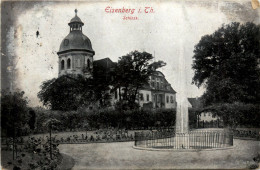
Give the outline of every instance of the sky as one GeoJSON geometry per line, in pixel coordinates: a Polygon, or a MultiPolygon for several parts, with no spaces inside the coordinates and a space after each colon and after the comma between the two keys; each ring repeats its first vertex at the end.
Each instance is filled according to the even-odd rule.
{"type": "Polygon", "coordinates": [[[3,62],[8,69],[11,60],[15,65],[15,72],[14,81],[15,87],[23,90],[30,101],[30,106],[36,106],[41,105],[37,96],[43,81],[58,77],[58,57],[57,52],[62,41],[69,33],[69,28],[68,23],[75,15],[74,9],[78,9],[78,15],[84,23],[83,32],[89,38],[92,43],[92,47],[95,52],[94,60],[96,60],[108,57],[115,62],[122,56],[134,50],[145,51],[154,55],[155,61],[162,60],[168,64],[160,69],[177,94],[177,101],[184,97],[198,97],[202,95],[205,90],[203,87],[199,88],[192,84],[192,79],[194,72],[191,67],[194,47],[204,35],[211,34],[223,24],[227,24],[231,22],[245,22],[249,21],[259,24],[259,9],[253,10],[250,1],[176,1],[172,1],[121,1],[77,2],[35,2],[4,4],[7,7],[2,9],[2,57],[7,56],[7,60],[2,59],[2,71],[1,81],[9,81],[7,74],[3,68],[3,62]],[[126,8],[135,9],[134,14],[112,13],[105,12],[106,7],[117,9],[126,8]],[[145,7],[153,7],[153,13],[146,13],[143,11],[145,7]],[[123,16],[130,17],[138,17],[138,20],[123,20],[123,16]],[[37,38],[36,35],[37,29],[41,35],[37,38]],[[141,9],[142,13],[138,13],[138,9],[141,9]]]}

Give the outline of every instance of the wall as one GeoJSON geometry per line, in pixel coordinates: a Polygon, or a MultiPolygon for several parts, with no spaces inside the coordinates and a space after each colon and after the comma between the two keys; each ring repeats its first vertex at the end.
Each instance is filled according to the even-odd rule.
{"type": "MultiPolygon", "coordinates": [[[[59,76],[67,74],[83,74],[83,69],[86,65],[87,67],[87,59],[91,60],[90,61],[90,70],[94,67],[93,66],[93,58],[92,54],[85,52],[69,52],[71,53],[63,54],[59,55],[59,76]],[[67,62],[70,57],[71,61],[71,66],[69,70],[67,67],[67,62]],[[61,66],[61,61],[64,60],[64,68],[62,71],[61,66]]],[[[90,71],[87,74],[84,75],[88,76],[91,76],[91,71],[90,71]]]]}
{"type": "Polygon", "coordinates": [[[208,121],[209,122],[213,120],[214,121],[218,119],[218,117],[213,117],[211,112],[202,112],[200,116],[200,121],[208,121]]]}
{"type": "Polygon", "coordinates": [[[139,94],[142,94],[141,93],[143,94],[143,100],[141,100],[140,95],[139,95],[139,101],[138,101],[140,106],[143,107],[143,104],[146,103],[152,102],[152,98],[151,91],[147,90],[139,90],[139,94]],[[149,95],[149,102],[147,99],[147,95],[149,95]]]}
{"type": "Polygon", "coordinates": [[[169,93],[165,93],[165,108],[176,108],[176,94],[169,93]],[[167,101],[167,95],[169,98],[168,104],[167,101]],[[171,95],[173,99],[173,101],[171,101],[171,100],[171,95]]]}

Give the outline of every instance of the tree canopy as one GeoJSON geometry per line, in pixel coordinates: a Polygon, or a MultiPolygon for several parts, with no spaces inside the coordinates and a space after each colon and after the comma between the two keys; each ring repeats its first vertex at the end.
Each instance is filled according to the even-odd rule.
{"type": "Polygon", "coordinates": [[[131,108],[136,106],[135,102],[137,98],[139,89],[146,84],[148,84],[149,78],[150,75],[157,69],[161,67],[166,65],[166,63],[162,61],[152,62],[153,57],[152,54],[145,52],[133,51],[128,54],[121,57],[120,57],[118,62],[113,73],[114,78],[112,83],[113,87],[113,91],[118,89],[119,91],[119,98],[120,102],[123,102],[131,108]]]}
{"type": "Polygon", "coordinates": [[[260,93],[259,89],[260,85],[260,71],[259,67],[260,49],[260,26],[253,23],[249,23],[241,24],[236,22],[226,25],[224,25],[212,34],[203,36],[197,45],[195,46],[192,67],[195,72],[193,79],[193,83],[200,87],[201,85],[205,85],[206,91],[203,96],[206,105],[223,102],[230,103],[235,102],[256,103],[260,102],[260,93]]]}
{"type": "Polygon", "coordinates": [[[81,75],[63,75],[63,76],[46,81],[42,83],[40,93],[39,91],[38,96],[43,105],[53,110],[60,110],[65,111],[72,110],[76,110],[80,107],[87,106],[105,98],[107,98],[107,89],[108,83],[107,85],[103,83],[98,79],[86,78],[81,75]]]}
{"type": "Polygon", "coordinates": [[[1,119],[2,135],[11,136],[16,135],[14,136],[27,135],[30,131],[31,123],[33,122],[31,118],[33,116],[29,113],[28,100],[24,95],[24,91],[17,91],[13,93],[6,91],[2,91],[1,98],[1,119]]]}

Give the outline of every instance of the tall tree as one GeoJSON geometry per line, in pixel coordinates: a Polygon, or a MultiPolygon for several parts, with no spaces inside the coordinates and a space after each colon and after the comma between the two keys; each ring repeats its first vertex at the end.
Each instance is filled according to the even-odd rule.
{"type": "Polygon", "coordinates": [[[162,61],[160,61],[151,63],[153,57],[150,53],[134,51],[124,56],[120,57],[116,67],[114,71],[114,79],[112,83],[113,85],[113,90],[115,90],[119,89],[119,99],[126,102],[130,105],[134,106],[138,94],[138,90],[144,85],[147,84],[149,80],[149,76],[158,68],[163,66],[167,64],[162,61]]]}
{"type": "Polygon", "coordinates": [[[2,91],[1,98],[1,121],[2,135],[9,136],[15,136],[26,135],[29,131],[29,125],[28,125],[30,117],[28,110],[28,101],[27,97],[24,96],[24,92],[22,91],[17,91],[13,93],[11,93],[7,91],[2,91]]]}
{"type": "Polygon", "coordinates": [[[259,67],[260,49],[260,26],[253,23],[240,24],[235,22],[227,25],[224,25],[212,34],[203,36],[198,44],[195,46],[193,59],[194,59],[192,67],[195,71],[195,74],[193,78],[193,83],[200,87],[201,85],[205,85],[206,91],[203,96],[206,105],[223,102],[230,103],[237,101],[239,102],[252,103],[260,102],[260,93],[259,89],[260,85],[260,71],[259,67]]]}
{"type": "Polygon", "coordinates": [[[92,98],[93,96],[93,92],[91,86],[91,79],[85,79],[83,76],[79,75],[75,76],[71,75],[65,75],[56,79],[56,78],[43,82],[41,86],[41,90],[38,94],[38,96],[43,105],[48,107],[53,110],[64,110],[62,111],[71,110],[75,110],[79,107],[86,103],[86,98],[92,98]]]}
{"type": "MultiPolygon", "coordinates": [[[[109,97],[108,90],[108,82],[103,81],[96,77],[92,78],[86,78],[82,75],[63,75],[63,76],[46,81],[41,84],[41,89],[38,93],[38,97],[43,104],[45,106],[53,110],[61,110],[63,111],[76,110],[80,107],[87,106],[95,104],[99,101],[103,101],[109,97]]],[[[105,104],[105,102],[101,102],[101,106],[105,104]]]]}

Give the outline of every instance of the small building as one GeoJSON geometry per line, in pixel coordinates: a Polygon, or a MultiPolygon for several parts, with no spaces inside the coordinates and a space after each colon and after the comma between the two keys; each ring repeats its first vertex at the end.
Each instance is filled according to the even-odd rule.
{"type": "MultiPolygon", "coordinates": [[[[220,117],[216,116],[214,116],[212,112],[209,112],[203,111],[198,115],[197,116],[197,128],[215,128],[222,127],[223,125],[223,121],[221,121],[220,117]]],[[[203,106],[200,98],[188,98],[188,100],[190,103],[192,107],[190,108],[199,109],[203,108],[203,106]]]]}
{"type": "Polygon", "coordinates": [[[151,102],[152,102],[152,107],[155,108],[176,108],[177,103],[176,100],[176,93],[172,87],[171,86],[171,85],[166,79],[163,73],[159,71],[157,71],[152,75],[150,77],[149,83],[141,88],[140,87],[139,94],[140,96],[138,101],[140,106],[142,107],[147,104],[151,102]]]}
{"type": "MultiPolygon", "coordinates": [[[[164,108],[168,109],[172,108],[176,108],[177,104],[176,99],[176,93],[166,79],[162,72],[158,71],[156,71],[150,76],[148,84],[147,84],[140,88],[138,92],[139,96],[136,102],[141,106],[139,107],[150,108],[164,108]]],[[[115,104],[118,100],[119,102],[119,90],[118,90],[114,92],[116,93],[115,94],[112,99],[112,103],[115,104]]]]}

